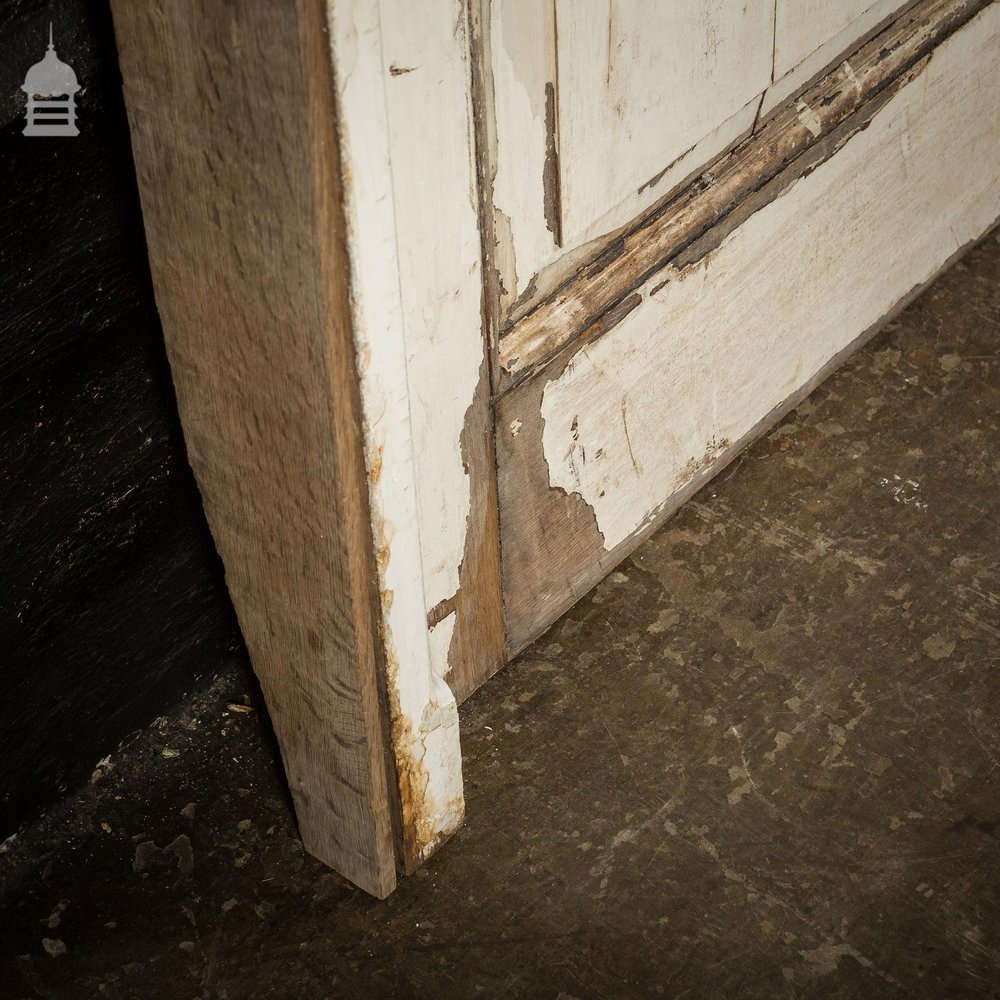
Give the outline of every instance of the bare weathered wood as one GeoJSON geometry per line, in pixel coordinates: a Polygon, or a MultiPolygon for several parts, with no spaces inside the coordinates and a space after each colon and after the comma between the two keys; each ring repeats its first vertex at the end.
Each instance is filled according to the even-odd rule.
{"type": "Polygon", "coordinates": [[[379,610],[347,278],[348,269],[330,64],[321,3],[275,4],[260,0],[227,7],[202,0],[141,4],[115,0],[114,14],[154,282],[191,460],[241,624],[277,733],[304,843],[309,850],[370,893],[384,897],[395,885],[396,857],[388,741],[380,693],[379,610]]]}
{"type": "Polygon", "coordinates": [[[766,126],[707,168],[698,180],[651,217],[609,245],[550,296],[500,338],[499,358],[504,377],[500,387],[506,389],[543,365],[560,347],[576,338],[609,309],[641,285],[652,274],[798,156],[899,77],[983,7],[989,0],[923,0],[864,46],[847,61],[804,93],[800,100],[776,114],[766,126]]]}
{"type": "Polygon", "coordinates": [[[690,495],[808,392],[827,372],[965,246],[991,228],[1000,213],[1000,94],[992,82],[1000,71],[1000,6],[991,4],[974,16],[773,179],[624,297],[542,369],[502,396],[496,405],[504,579],[509,649],[514,652],[537,635],[690,495]]]}
{"type": "MultiPolygon", "coordinates": [[[[365,609],[367,626],[329,641],[376,679],[386,718],[367,716],[394,763],[380,807],[397,818],[397,865],[407,872],[419,865],[460,825],[464,813],[457,705],[503,662],[503,631],[489,368],[483,336],[481,261],[466,4],[449,0],[427,10],[395,0],[337,3],[307,0],[277,12],[255,0],[233,12],[189,1],[180,8],[118,11],[144,199],[156,280],[188,435],[208,514],[231,579],[243,574],[255,603],[312,587],[286,537],[329,539],[353,560],[343,572],[369,575],[350,608],[365,609]],[[285,466],[268,489],[233,498],[234,484],[217,485],[245,455],[262,464],[272,452],[311,475],[320,460],[296,441],[305,434],[312,449],[335,446],[351,460],[330,488],[354,490],[339,508],[317,492],[313,511],[304,497],[294,511],[276,491],[299,486],[285,466]],[[232,441],[236,432],[212,411],[227,370],[240,391],[231,419],[266,429],[266,440],[232,441]],[[259,534],[285,553],[280,573],[256,564],[257,552],[244,541],[259,534]],[[218,305],[218,323],[241,327],[225,347],[197,342],[218,305]],[[324,358],[328,398],[306,392],[316,373],[299,369],[324,358]],[[285,327],[267,320],[268,311],[287,318],[304,345],[298,355],[285,327]],[[195,292],[209,278],[228,294],[219,303],[195,292]],[[252,503],[252,518],[231,517],[231,508],[252,503]],[[267,366],[288,339],[277,375],[267,366]],[[162,149],[179,146],[181,170],[162,149]],[[323,327],[336,321],[338,341],[323,327]]],[[[277,611],[267,623],[267,642],[252,639],[258,616],[242,609],[252,598],[233,592],[267,695],[287,714],[324,720],[307,699],[302,675],[323,674],[330,623],[323,620],[315,658],[301,663],[277,611]]],[[[319,543],[308,553],[316,564],[338,560],[319,543]]],[[[321,754],[303,751],[316,773],[325,769],[321,754]]],[[[316,594],[309,597],[340,617],[342,609],[316,594]]],[[[298,796],[305,802],[314,792],[305,778],[298,796]]],[[[291,774],[298,752],[294,747],[285,756],[291,774]]],[[[297,613],[303,600],[279,601],[297,613]]],[[[276,716],[283,747],[290,738],[276,716]]]]}

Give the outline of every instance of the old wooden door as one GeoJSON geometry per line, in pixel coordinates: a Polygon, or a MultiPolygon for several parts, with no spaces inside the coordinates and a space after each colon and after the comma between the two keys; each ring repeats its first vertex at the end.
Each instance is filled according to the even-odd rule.
{"type": "Polygon", "coordinates": [[[976,15],[976,5],[860,0],[693,0],[687,3],[490,0],[482,32],[487,96],[495,121],[489,153],[497,353],[494,380],[506,637],[510,652],[530,641],[752,438],[795,404],[852,345],[933,274],[957,248],[980,235],[997,216],[996,193],[981,182],[982,161],[969,154],[987,98],[974,60],[994,49],[988,38],[996,11],[976,15]],[[927,73],[921,62],[939,44],[927,73]]]}
{"type": "Polygon", "coordinates": [[[145,5],[113,0],[154,281],[189,451],[244,633],[276,727],[306,846],[368,891],[384,896],[461,825],[464,809],[458,703],[553,621],[680,504],[809,391],[852,348],[1000,215],[1000,5],[978,0],[608,0],[249,0],[232,6],[201,0],[145,5]]]}

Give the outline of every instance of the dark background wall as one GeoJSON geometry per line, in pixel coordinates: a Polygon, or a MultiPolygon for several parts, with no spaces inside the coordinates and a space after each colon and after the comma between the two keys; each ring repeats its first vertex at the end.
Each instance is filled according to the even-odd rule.
{"type": "Polygon", "coordinates": [[[232,658],[246,656],[184,451],[149,275],[108,3],[82,0],[0,0],[0,549],[0,841],[67,789],[88,778],[98,760],[232,658]],[[23,75],[45,52],[51,19],[58,56],[73,67],[84,90],[78,95],[78,138],[24,137],[23,75]]]}

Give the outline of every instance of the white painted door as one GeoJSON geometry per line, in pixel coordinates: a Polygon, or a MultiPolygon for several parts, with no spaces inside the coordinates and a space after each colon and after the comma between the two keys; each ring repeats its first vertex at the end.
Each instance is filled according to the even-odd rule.
{"type": "Polygon", "coordinates": [[[563,237],[569,243],[586,233],[588,226],[651,182],[665,168],[760,95],[770,82],[773,0],[692,0],[668,4],[658,0],[607,0],[583,3],[578,0],[556,0],[559,171],[563,237]]]}
{"type": "Polygon", "coordinates": [[[494,391],[503,580],[508,649],[518,649],[534,637],[754,437],[802,398],[832,365],[965,244],[988,230],[1000,212],[1000,90],[995,86],[1000,56],[1000,5],[979,0],[920,0],[901,13],[899,0],[693,0],[686,2],[556,0],[538,38],[530,33],[524,0],[493,0],[493,13],[519,12],[519,21],[491,21],[497,120],[494,198],[497,257],[503,288],[494,391]],[[540,155],[522,155],[535,121],[540,155]]]}
{"type": "Polygon", "coordinates": [[[492,119],[492,190],[497,240],[496,265],[501,277],[501,326],[512,324],[594,252],[595,242],[607,239],[661,202],[708,162],[749,134],[754,125],[902,7],[905,0],[489,0],[484,2],[489,111],[492,119]]]}

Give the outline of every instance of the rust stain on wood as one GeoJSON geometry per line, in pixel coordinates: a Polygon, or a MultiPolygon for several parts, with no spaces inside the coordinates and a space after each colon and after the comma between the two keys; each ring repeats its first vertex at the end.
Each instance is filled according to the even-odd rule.
{"type": "Polygon", "coordinates": [[[392,721],[391,728],[398,793],[398,811],[401,841],[400,866],[404,874],[413,874],[459,826],[464,818],[464,798],[460,795],[446,802],[437,801],[429,792],[430,775],[424,762],[427,737],[434,727],[432,721],[425,730],[423,719],[418,732],[399,708],[398,697],[399,662],[391,643],[385,642],[385,665],[392,721]],[[442,829],[440,823],[442,817],[450,817],[450,822],[442,829]]]}

